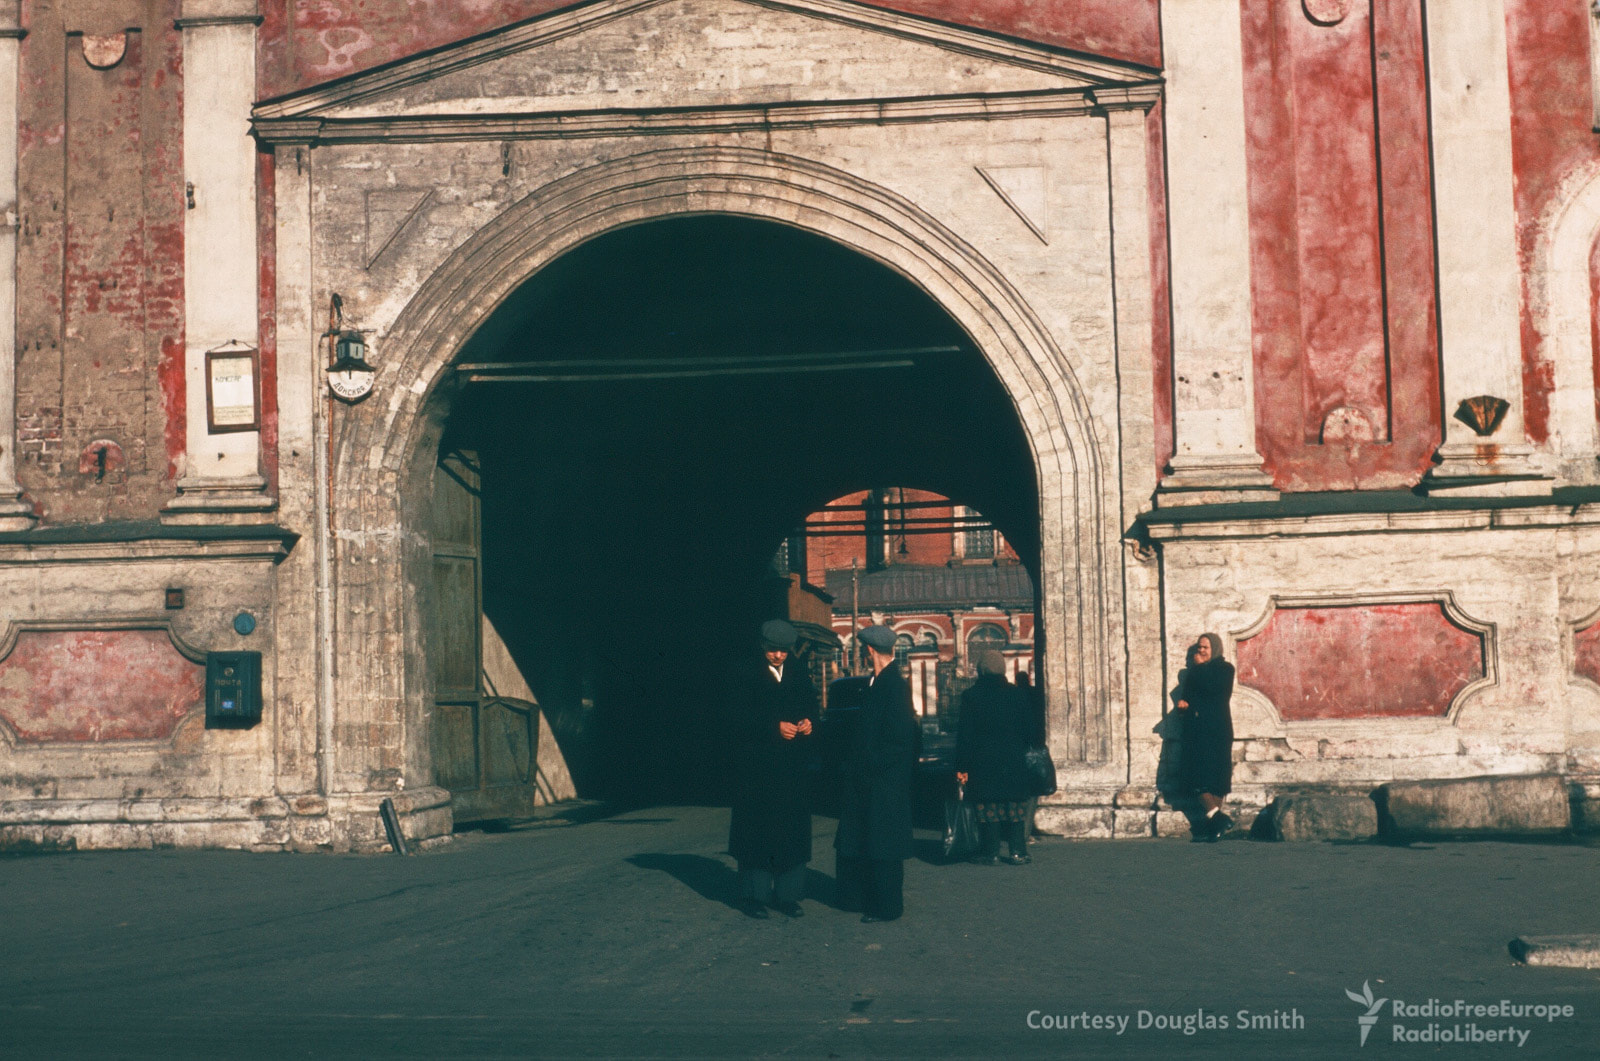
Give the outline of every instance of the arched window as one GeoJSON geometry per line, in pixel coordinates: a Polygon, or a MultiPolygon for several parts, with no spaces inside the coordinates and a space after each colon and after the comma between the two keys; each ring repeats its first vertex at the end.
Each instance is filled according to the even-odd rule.
{"type": "Polygon", "coordinates": [[[937,649],[938,645],[938,637],[936,631],[929,629],[924,629],[917,637],[916,643],[919,648],[930,649],[937,649]]]}
{"type": "MultiPolygon", "coordinates": [[[[960,549],[959,554],[969,560],[993,559],[996,554],[996,533],[991,527],[981,529],[964,529],[957,531],[960,549]]],[[[983,519],[980,513],[970,507],[957,505],[955,509],[955,516],[959,522],[969,524],[983,519]]]]}
{"type": "Polygon", "coordinates": [[[910,635],[905,633],[899,633],[896,638],[894,651],[896,661],[903,669],[906,665],[913,641],[910,635]]]}
{"type": "Polygon", "coordinates": [[[1003,650],[1008,641],[1008,635],[1003,628],[995,624],[985,623],[975,628],[967,636],[967,661],[969,666],[975,666],[978,653],[988,649],[1003,650]]]}

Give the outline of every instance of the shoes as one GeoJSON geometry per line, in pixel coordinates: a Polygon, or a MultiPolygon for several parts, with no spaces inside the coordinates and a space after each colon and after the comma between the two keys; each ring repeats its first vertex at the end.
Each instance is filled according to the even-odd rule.
{"type": "Polygon", "coordinates": [[[994,866],[1000,864],[1000,858],[996,855],[976,855],[967,860],[974,865],[987,866],[994,866]]]}
{"type": "Polygon", "coordinates": [[[1212,831],[1215,836],[1220,836],[1232,829],[1235,823],[1233,819],[1224,812],[1219,810],[1217,814],[1212,817],[1212,831]]]}
{"type": "Polygon", "coordinates": [[[780,913],[790,918],[798,918],[804,916],[804,911],[798,902],[792,901],[774,903],[774,908],[780,913]]]}
{"type": "Polygon", "coordinates": [[[1005,856],[999,856],[997,861],[1001,864],[1014,865],[1030,864],[1032,860],[1030,856],[1013,852],[1005,856]]]}
{"type": "Polygon", "coordinates": [[[1214,832],[1209,830],[1192,832],[1191,839],[1191,843],[1216,843],[1220,837],[1214,832]]]}
{"type": "Polygon", "coordinates": [[[870,914],[866,914],[860,919],[863,924],[892,922],[891,921],[898,920],[898,917],[886,917],[870,914]]]}
{"type": "Polygon", "coordinates": [[[769,919],[768,910],[761,903],[746,899],[739,904],[739,910],[747,916],[756,919],[769,919]]]}

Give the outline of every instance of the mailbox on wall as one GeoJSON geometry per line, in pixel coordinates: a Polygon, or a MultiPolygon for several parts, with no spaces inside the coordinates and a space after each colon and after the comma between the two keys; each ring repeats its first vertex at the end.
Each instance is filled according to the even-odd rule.
{"type": "Polygon", "coordinates": [[[206,723],[208,728],[249,727],[261,719],[261,652],[229,651],[208,653],[206,665],[206,723]]]}

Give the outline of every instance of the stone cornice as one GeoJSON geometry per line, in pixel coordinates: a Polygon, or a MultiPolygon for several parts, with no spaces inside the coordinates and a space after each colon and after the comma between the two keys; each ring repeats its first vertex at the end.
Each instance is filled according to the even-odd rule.
{"type": "MultiPolygon", "coordinates": [[[[256,117],[252,124],[258,140],[267,144],[472,141],[477,140],[562,139],[727,132],[747,130],[1063,117],[1088,114],[1104,109],[1087,88],[1078,87],[1018,93],[920,97],[875,101],[813,101],[703,108],[468,115],[426,115],[338,119],[311,117],[256,117]]],[[[1153,98],[1160,96],[1159,82],[1149,86],[1153,98]]]]}
{"type": "Polygon", "coordinates": [[[275,525],[235,526],[177,526],[148,523],[127,523],[38,528],[0,534],[0,568],[44,564],[134,562],[156,560],[208,560],[281,562],[293,548],[300,535],[275,525]]]}
{"type": "Polygon", "coordinates": [[[1090,97],[1095,103],[1097,112],[1132,111],[1148,112],[1162,96],[1162,83],[1155,81],[1145,83],[1095,88],[1089,91],[1090,97]]]}
{"type": "Polygon", "coordinates": [[[181,18],[174,21],[175,29],[184,30],[240,25],[259,26],[263,21],[263,17],[258,15],[243,15],[239,16],[207,16],[192,18],[181,18]]]}
{"type": "Polygon", "coordinates": [[[1278,502],[1161,509],[1142,514],[1139,521],[1151,540],[1166,542],[1254,539],[1384,533],[1415,533],[1482,529],[1551,528],[1600,525],[1600,488],[1563,488],[1543,497],[1465,498],[1440,499],[1402,491],[1286,495],[1278,502]]]}

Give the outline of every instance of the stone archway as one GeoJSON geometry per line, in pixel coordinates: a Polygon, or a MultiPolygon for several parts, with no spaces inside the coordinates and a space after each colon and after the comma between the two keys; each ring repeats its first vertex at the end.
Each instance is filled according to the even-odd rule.
{"type": "Polygon", "coordinates": [[[891,268],[921,288],[969,335],[1011,397],[1032,449],[1041,513],[1041,590],[1044,627],[1050,632],[1045,664],[1052,750],[1061,763],[1103,764],[1117,756],[1111,722],[1121,682],[1111,669],[1120,583],[1111,567],[1117,537],[1114,483],[1107,483],[1102,445],[1072,367],[1039,319],[993,265],[923,210],[890,191],[818,163],[756,150],[695,148],[648,151],[585,169],[538,189],[472,236],[423,283],[387,332],[374,338],[382,364],[375,396],[343,420],[335,440],[334,504],[342,648],[337,663],[340,710],[369,723],[395,726],[398,767],[410,783],[428,783],[426,666],[417,652],[427,595],[427,543],[423,520],[437,447],[452,389],[450,363],[467,339],[522,282],[570,248],[619,227],[674,215],[724,213],[777,221],[827,237],[891,268]],[[370,650],[393,640],[396,654],[370,650]]]}

